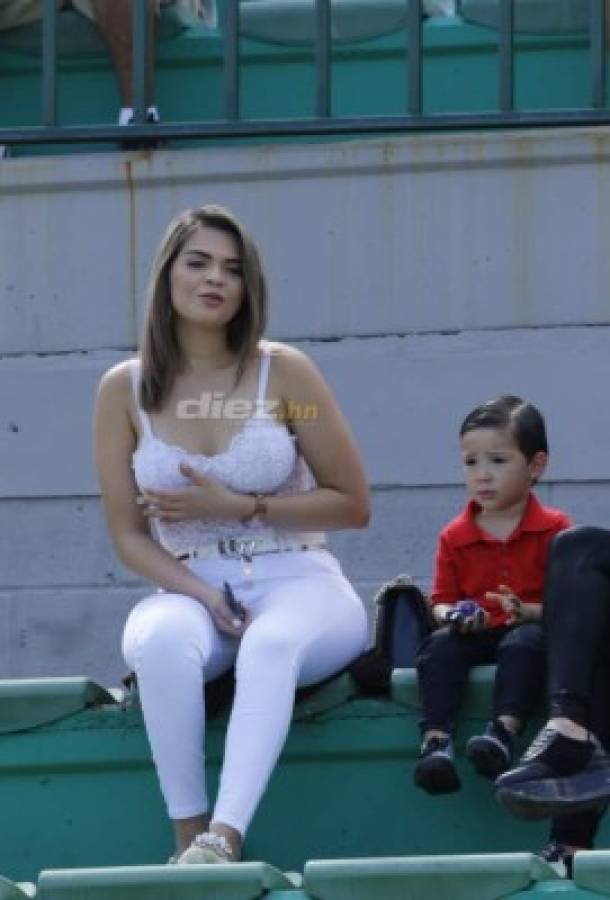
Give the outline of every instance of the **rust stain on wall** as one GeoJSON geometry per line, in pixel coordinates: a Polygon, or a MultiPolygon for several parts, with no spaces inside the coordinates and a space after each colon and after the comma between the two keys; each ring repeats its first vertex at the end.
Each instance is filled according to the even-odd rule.
{"type": "Polygon", "coordinates": [[[137,311],[135,258],[136,254],[136,214],[135,187],[131,159],[126,159],[123,163],[127,193],[128,217],[128,267],[129,289],[129,299],[131,314],[133,339],[137,343],[137,311]]]}

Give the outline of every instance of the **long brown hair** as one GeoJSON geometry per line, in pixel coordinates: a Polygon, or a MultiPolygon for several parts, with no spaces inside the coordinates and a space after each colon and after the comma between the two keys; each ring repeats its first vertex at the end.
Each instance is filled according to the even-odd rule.
{"type": "Polygon", "coordinates": [[[149,412],[159,411],[170,392],[176,376],[184,367],[184,357],[177,335],[175,315],[171,300],[170,271],[173,263],[187,240],[201,226],[213,228],[225,232],[234,238],[239,249],[243,273],[244,296],[240,308],[228,325],[226,335],[227,349],[238,356],[236,383],[242,376],[249,358],[257,347],[266,326],[267,310],[267,295],[265,278],[257,248],[241,224],[228,210],[216,205],[206,205],[201,207],[184,211],[171,221],[157,251],[152,267],[147,295],[147,310],[140,347],[141,367],[140,402],[143,409],[149,412]]]}

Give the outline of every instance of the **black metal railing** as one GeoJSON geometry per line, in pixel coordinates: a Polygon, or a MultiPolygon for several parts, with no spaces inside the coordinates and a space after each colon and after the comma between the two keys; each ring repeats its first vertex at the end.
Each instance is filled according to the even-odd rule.
{"type": "MultiPolygon", "coordinates": [[[[129,130],[129,139],[194,139],[211,138],[386,133],[432,130],[479,129],[610,123],[610,111],[606,107],[606,0],[590,0],[591,105],[587,108],[522,111],[515,110],[515,70],[514,66],[515,0],[499,0],[498,107],[497,112],[425,115],[422,111],[423,81],[422,0],[406,0],[405,75],[407,86],[407,108],[404,115],[349,117],[333,117],[331,109],[331,0],[312,0],[315,8],[315,43],[314,56],[316,79],[315,117],[294,119],[246,120],[240,118],[239,78],[240,70],[239,46],[240,16],[239,0],[224,0],[223,31],[224,119],[194,123],[146,124],[146,69],[148,10],[147,0],[133,0],[133,73],[134,123],[129,130]]],[[[43,0],[42,95],[42,125],[0,129],[0,144],[57,143],[124,140],[125,130],[115,125],[61,126],[57,124],[56,99],[57,69],[57,13],[55,0],[43,0]]]]}

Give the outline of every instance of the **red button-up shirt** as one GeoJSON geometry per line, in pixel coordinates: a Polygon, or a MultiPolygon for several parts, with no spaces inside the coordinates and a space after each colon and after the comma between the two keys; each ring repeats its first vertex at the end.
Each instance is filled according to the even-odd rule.
{"type": "Polygon", "coordinates": [[[466,508],[442,530],[439,538],[431,600],[432,604],[452,604],[462,599],[473,599],[490,614],[489,627],[497,627],[507,623],[508,614],[486,600],[485,595],[487,591],[496,592],[500,584],[507,585],[522,602],[541,603],[542,599],[550,543],[555,534],[571,525],[569,517],[562,511],[541,505],[534,495],[530,494],[521,520],[511,535],[503,541],[487,533],[478,526],[475,517],[481,509],[475,501],[470,501],[466,508]]]}

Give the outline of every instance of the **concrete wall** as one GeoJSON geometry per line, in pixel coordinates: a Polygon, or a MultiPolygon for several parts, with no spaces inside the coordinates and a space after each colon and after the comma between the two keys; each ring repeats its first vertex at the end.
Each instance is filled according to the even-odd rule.
{"type": "Polygon", "coordinates": [[[430,576],[436,531],[463,503],[455,430],[469,407],[500,392],[518,392],[539,404],[547,416],[553,460],[540,496],[585,522],[610,522],[610,422],[605,394],[610,378],[610,131],[587,129],[297,145],[7,160],[0,167],[0,607],[5,625],[0,633],[0,675],[86,674],[112,684],[124,669],[118,651],[122,621],[131,604],[147,588],[117,563],[106,536],[91,457],[91,407],[97,379],[106,367],[132,352],[141,318],[147,270],[156,245],[171,215],[188,206],[217,201],[235,209],[258,239],[269,271],[272,301],[270,336],[298,343],[317,360],[336,392],[360,442],[374,490],[375,515],[369,531],[334,535],[331,542],[367,600],[384,578],[408,569],[426,584],[430,576]]]}

